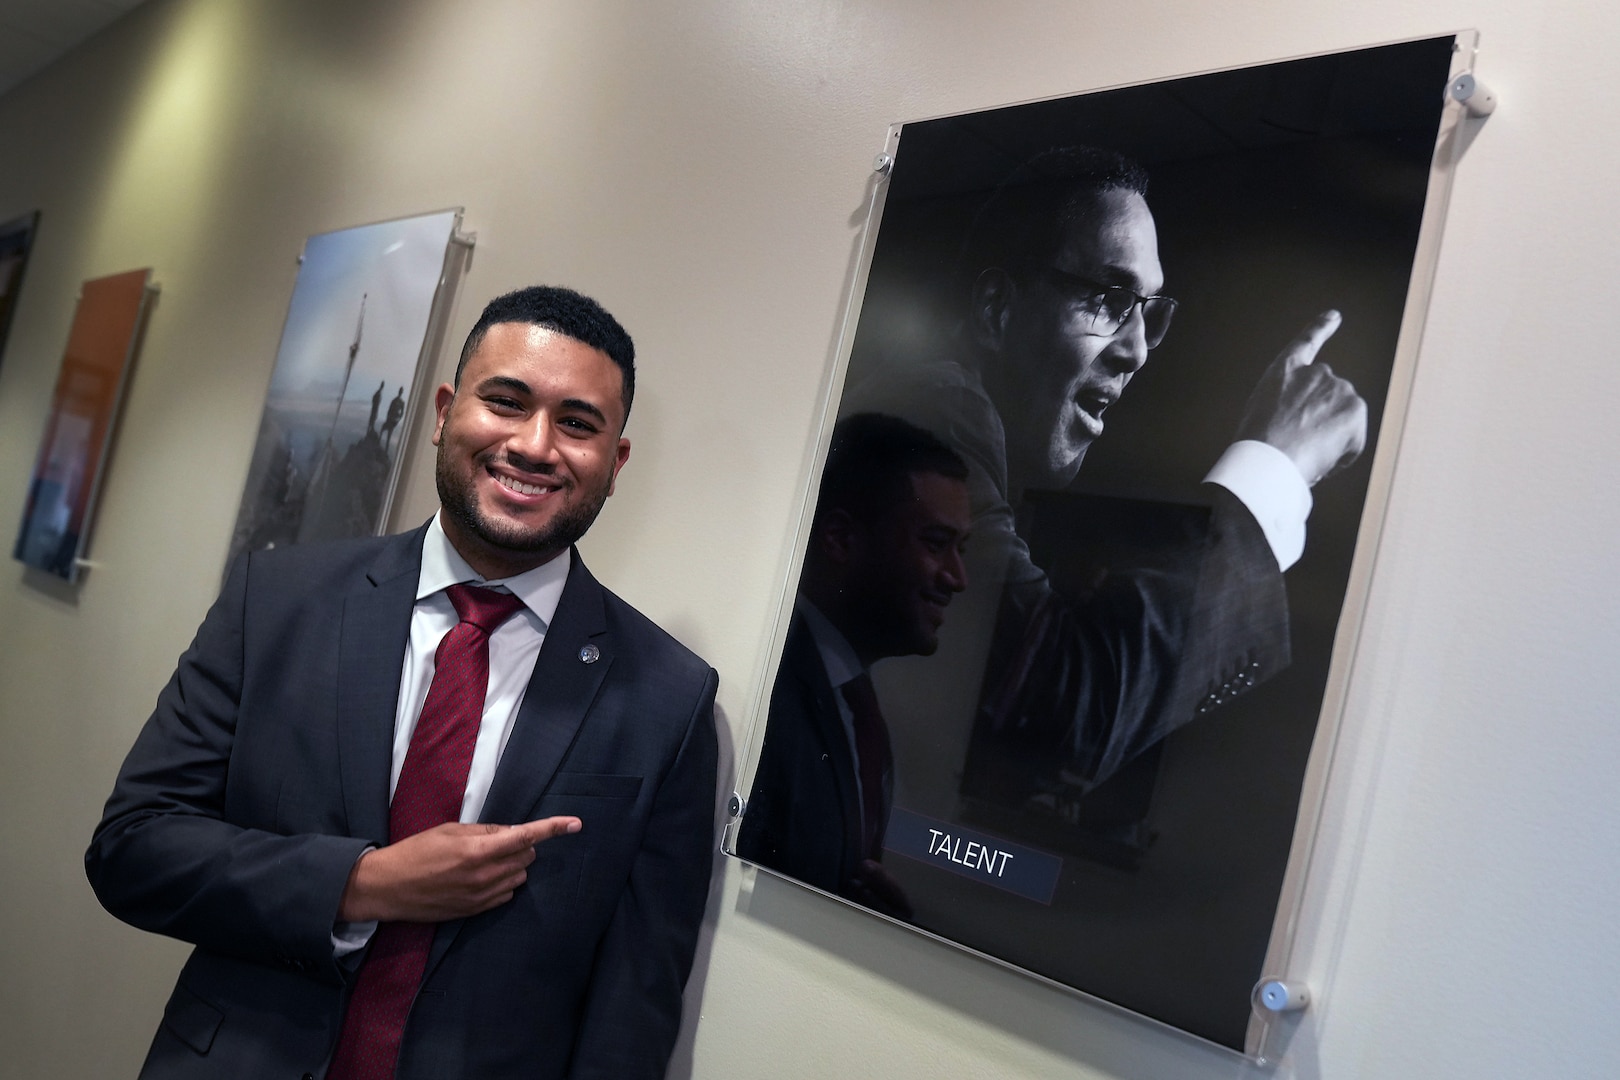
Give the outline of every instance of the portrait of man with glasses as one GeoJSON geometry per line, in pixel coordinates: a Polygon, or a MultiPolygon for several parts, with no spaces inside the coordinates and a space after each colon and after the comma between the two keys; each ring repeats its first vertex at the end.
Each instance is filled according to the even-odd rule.
{"type": "MultiPolygon", "coordinates": [[[[1132,382],[1170,332],[1179,303],[1168,294],[1145,170],[1117,152],[1091,146],[1046,150],[1024,161],[983,200],[961,244],[948,293],[961,305],[948,331],[922,350],[901,349],[851,374],[840,409],[894,414],[937,434],[969,462],[974,530],[968,544],[969,590],[957,628],[984,656],[968,748],[945,735],[964,794],[987,805],[1042,804],[1059,820],[1079,816],[1075,804],[1178,728],[1261,685],[1289,663],[1289,616],[1282,574],[1301,556],[1315,484],[1356,459],[1366,442],[1367,408],[1357,389],[1317,357],[1342,320],[1326,309],[1281,347],[1230,424],[1232,443],[1207,466],[1198,506],[1166,505],[1152,498],[1074,505],[1083,462],[1132,382]],[[1151,538],[1126,558],[1076,569],[1052,566],[1053,532],[1077,520],[1094,536],[1104,522],[1122,522],[1125,534],[1151,538]]],[[[915,743],[942,745],[937,729],[915,743]]]]}

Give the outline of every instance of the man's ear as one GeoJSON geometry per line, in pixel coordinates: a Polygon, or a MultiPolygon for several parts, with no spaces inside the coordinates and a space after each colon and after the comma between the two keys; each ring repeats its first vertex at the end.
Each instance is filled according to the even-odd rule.
{"type": "Polygon", "coordinates": [[[455,398],[456,389],[451,383],[443,383],[436,389],[435,402],[436,418],[431,443],[436,446],[440,444],[443,430],[449,409],[455,398]]]}
{"type": "Polygon", "coordinates": [[[998,267],[984,269],[975,281],[971,293],[969,323],[974,342],[982,348],[999,351],[1004,344],[1017,285],[1006,271],[998,267]]]}
{"type": "Polygon", "coordinates": [[[610,497],[615,492],[617,476],[626,463],[630,454],[631,444],[627,438],[620,437],[615,448],[615,460],[612,466],[612,472],[607,493],[610,497]]]}
{"type": "Polygon", "coordinates": [[[826,512],[816,526],[812,541],[822,556],[829,564],[841,567],[847,565],[853,556],[860,525],[846,509],[836,508],[826,512]]]}

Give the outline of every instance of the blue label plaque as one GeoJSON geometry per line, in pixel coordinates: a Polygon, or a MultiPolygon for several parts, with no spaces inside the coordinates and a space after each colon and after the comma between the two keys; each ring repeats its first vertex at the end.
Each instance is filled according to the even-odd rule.
{"type": "Polygon", "coordinates": [[[892,811],[884,841],[884,849],[944,869],[1042,904],[1051,904],[1062,869],[1062,858],[956,824],[933,819],[896,807],[892,811]]]}

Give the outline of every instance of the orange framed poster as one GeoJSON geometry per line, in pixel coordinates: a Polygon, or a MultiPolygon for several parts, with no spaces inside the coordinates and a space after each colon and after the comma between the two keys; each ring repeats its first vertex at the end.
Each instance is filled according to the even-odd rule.
{"type": "Polygon", "coordinates": [[[150,267],[86,281],[82,286],[13,552],[14,557],[29,566],[73,583],[79,579],[110,441],[155,286],[151,285],[150,267]]]}

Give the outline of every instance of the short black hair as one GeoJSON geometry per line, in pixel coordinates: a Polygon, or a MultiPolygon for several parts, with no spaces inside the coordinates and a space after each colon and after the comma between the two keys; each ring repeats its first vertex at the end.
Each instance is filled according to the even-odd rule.
{"type": "Polygon", "coordinates": [[[958,274],[968,289],[983,270],[993,267],[1011,269],[1019,264],[1051,262],[1072,226],[1091,217],[1097,196],[1115,188],[1146,196],[1149,176],[1142,166],[1114,149],[1077,145],[1049,148],[1022,162],[1005,177],[980,208],[965,236],[958,262],[958,274]]]}
{"type": "Polygon", "coordinates": [[[631,338],[615,318],[593,299],[568,288],[556,286],[530,286],[501,295],[489,302],[469,333],[459,358],[454,383],[458,389],[462,373],[469,358],[482,342],[490,326],[501,323],[521,323],[546,327],[604,353],[622,370],[622,400],[627,420],[634,395],[634,346],[631,338]]]}
{"type": "Polygon", "coordinates": [[[892,415],[871,412],[848,415],[836,424],[822,477],[813,528],[818,528],[828,512],[840,508],[862,523],[872,524],[895,506],[915,498],[911,477],[915,473],[933,473],[965,482],[969,474],[967,464],[953,449],[931,432],[892,415]]]}

